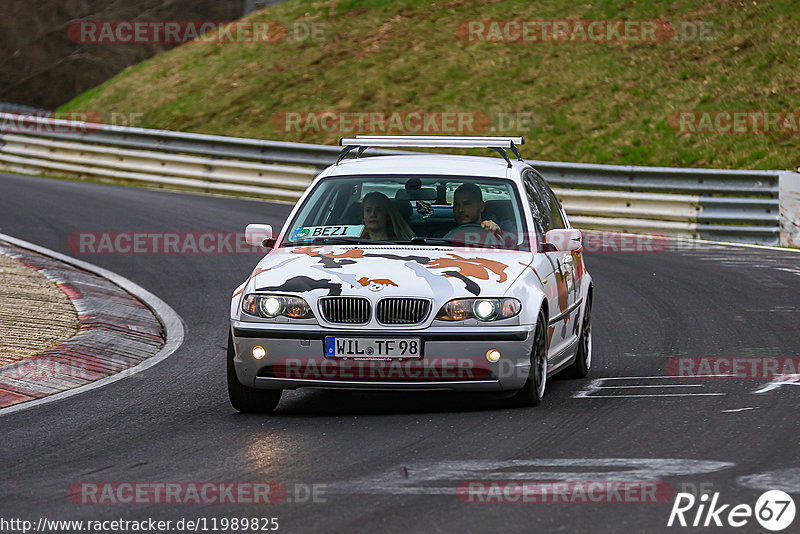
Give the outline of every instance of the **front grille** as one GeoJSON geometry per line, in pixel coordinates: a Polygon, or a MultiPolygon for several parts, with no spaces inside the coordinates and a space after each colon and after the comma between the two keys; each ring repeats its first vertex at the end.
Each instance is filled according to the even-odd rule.
{"type": "Polygon", "coordinates": [[[388,325],[409,324],[416,324],[425,320],[430,312],[430,301],[424,299],[406,298],[385,298],[378,302],[377,309],[377,319],[379,323],[388,325]]]}
{"type": "Polygon", "coordinates": [[[331,323],[346,324],[364,324],[369,322],[371,311],[370,301],[365,298],[357,297],[325,297],[320,300],[320,309],[325,320],[331,323]]]}

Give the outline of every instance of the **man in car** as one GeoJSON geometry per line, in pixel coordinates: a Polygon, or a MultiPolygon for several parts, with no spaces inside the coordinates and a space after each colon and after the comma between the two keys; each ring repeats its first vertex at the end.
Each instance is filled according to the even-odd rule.
{"type": "Polygon", "coordinates": [[[448,239],[455,239],[460,241],[475,242],[476,238],[483,244],[491,245],[497,242],[493,239],[500,230],[500,226],[492,220],[482,220],[482,215],[485,208],[481,190],[475,183],[464,183],[455,190],[453,205],[453,214],[456,224],[443,238],[448,239]]]}

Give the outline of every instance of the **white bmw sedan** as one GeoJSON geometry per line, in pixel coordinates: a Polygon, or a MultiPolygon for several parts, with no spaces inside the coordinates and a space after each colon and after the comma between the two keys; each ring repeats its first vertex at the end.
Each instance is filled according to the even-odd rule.
{"type": "Polygon", "coordinates": [[[244,283],[233,292],[230,309],[231,325],[228,346],[228,390],[233,407],[242,412],[269,412],[277,406],[283,389],[315,388],[490,391],[508,392],[517,404],[532,406],[541,402],[548,377],[560,372],[584,378],[592,363],[591,325],[592,281],[583,264],[581,231],[572,229],[560,203],[541,175],[518,156],[522,138],[480,137],[360,136],[341,140],[345,148],[338,162],[322,172],[311,184],[275,238],[269,225],[251,224],[246,231],[248,243],[273,246],[244,283]],[[503,158],[425,154],[360,157],[367,146],[492,148],[503,158]],[[344,159],[354,149],[358,157],[344,159]]]}

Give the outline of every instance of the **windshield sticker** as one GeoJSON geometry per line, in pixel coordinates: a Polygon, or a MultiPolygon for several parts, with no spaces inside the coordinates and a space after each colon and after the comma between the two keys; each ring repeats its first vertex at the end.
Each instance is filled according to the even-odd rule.
{"type": "Polygon", "coordinates": [[[320,226],[300,227],[295,230],[291,237],[291,241],[311,240],[318,237],[360,237],[364,227],[363,225],[333,225],[331,226],[320,226]]]}

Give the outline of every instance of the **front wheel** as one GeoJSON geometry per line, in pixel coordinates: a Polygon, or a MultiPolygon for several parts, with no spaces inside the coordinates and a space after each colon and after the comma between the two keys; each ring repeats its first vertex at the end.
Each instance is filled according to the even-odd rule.
{"type": "Polygon", "coordinates": [[[537,321],[531,353],[531,364],[528,378],[523,388],[518,391],[512,399],[514,405],[526,407],[536,406],[540,404],[544,394],[546,386],[548,369],[547,350],[548,352],[546,330],[547,320],[543,311],[540,311],[539,317],[537,321]]]}
{"type": "Polygon", "coordinates": [[[273,411],[277,406],[281,398],[282,390],[266,390],[247,387],[240,383],[236,375],[233,360],[235,355],[235,351],[231,335],[229,334],[227,353],[227,383],[230,402],[237,411],[245,413],[268,413],[273,411]]]}

